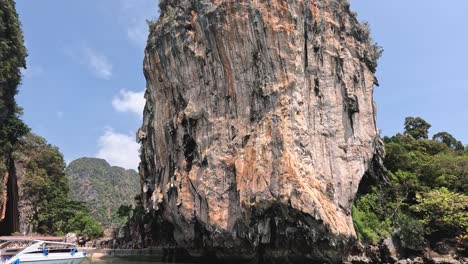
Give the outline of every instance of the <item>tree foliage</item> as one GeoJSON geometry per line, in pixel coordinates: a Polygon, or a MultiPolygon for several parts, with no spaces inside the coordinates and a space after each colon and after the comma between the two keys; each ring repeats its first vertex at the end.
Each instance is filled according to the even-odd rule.
{"type": "Polygon", "coordinates": [[[5,0],[0,2],[0,94],[0,152],[4,153],[10,151],[12,147],[18,139],[29,131],[26,125],[20,120],[21,110],[16,104],[14,97],[18,93],[17,88],[21,80],[21,69],[26,67],[26,59],[27,53],[23,43],[23,36],[18,17],[15,8],[15,2],[12,0],[5,0]]]}
{"type": "Polygon", "coordinates": [[[421,222],[429,228],[431,232],[438,231],[442,231],[448,234],[453,234],[468,233],[468,196],[450,191],[447,188],[443,187],[441,188],[432,190],[426,193],[418,193],[416,197],[417,203],[410,208],[421,216],[421,222]]]}
{"type": "Polygon", "coordinates": [[[102,228],[97,221],[93,218],[85,211],[78,211],[74,216],[67,221],[67,227],[69,231],[77,233],[83,235],[87,239],[93,239],[102,236],[103,232],[102,228]]]}
{"type": "MultiPolygon", "coordinates": [[[[140,193],[134,197],[135,204],[134,208],[133,206],[123,205],[118,208],[116,215],[120,222],[121,232],[123,237],[131,237],[131,231],[130,231],[133,226],[141,225],[143,223],[148,223],[148,216],[143,206],[140,193]]],[[[149,218],[152,219],[152,217],[149,218]]]]}
{"type": "Polygon", "coordinates": [[[450,148],[453,150],[458,151],[463,151],[464,149],[464,147],[461,141],[456,140],[452,135],[447,132],[439,132],[433,136],[433,140],[441,142],[445,144],[450,148]]]}
{"type": "MultiPolygon", "coordinates": [[[[5,172],[11,169],[12,163],[10,156],[14,146],[19,138],[29,132],[29,128],[24,124],[20,118],[22,109],[17,106],[15,99],[21,79],[21,69],[26,67],[26,59],[27,53],[24,45],[23,36],[15,6],[14,0],[2,0],[0,3],[0,192],[4,192],[6,187],[4,183],[5,172]]],[[[0,211],[3,203],[3,195],[0,195],[0,211]]]]}
{"type": "Polygon", "coordinates": [[[386,185],[377,185],[372,188],[364,188],[369,191],[358,194],[353,207],[353,217],[357,233],[361,239],[371,243],[375,243],[390,234],[400,239],[401,244],[409,249],[418,250],[426,245],[426,241],[433,242],[458,236],[466,236],[468,221],[467,215],[468,183],[468,152],[461,150],[462,143],[446,132],[436,134],[432,140],[428,140],[430,124],[418,117],[410,117],[405,119],[405,133],[383,138],[386,154],[384,161],[390,183],[386,185]]]}
{"type": "Polygon", "coordinates": [[[405,134],[411,136],[415,139],[417,140],[424,139],[428,139],[428,131],[430,128],[432,126],[423,119],[419,117],[407,117],[405,120],[405,134]]]}
{"type": "Polygon", "coordinates": [[[385,213],[386,207],[381,206],[384,198],[381,193],[374,190],[370,193],[362,196],[358,198],[353,206],[353,213],[354,225],[359,238],[362,240],[374,243],[379,242],[380,238],[389,236],[391,231],[391,221],[381,217],[387,214],[385,213]]]}
{"type": "Polygon", "coordinates": [[[19,184],[21,185],[22,199],[27,200],[34,205],[34,213],[33,218],[29,220],[34,232],[45,234],[63,234],[69,232],[76,232],[89,238],[93,238],[99,236],[99,230],[102,235],[99,223],[90,216],[88,211],[82,203],[74,201],[70,198],[69,193],[68,180],[64,173],[65,165],[63,157],[58,148],[47,143],[45,139],[33,134],[28,134],[19,141],[15,146],[14,158],[23,171],[19,184]]]}
{"type": "Polygon", "coordinates": [[[405,214],[400,214],[398,220],[395,224],[395,236],[399,239],[401,244],[403,248],[414,250],[421,250],[427,245],[425,237],[426,231],[424,225],[417,219],[409,215],[405,214]]]}

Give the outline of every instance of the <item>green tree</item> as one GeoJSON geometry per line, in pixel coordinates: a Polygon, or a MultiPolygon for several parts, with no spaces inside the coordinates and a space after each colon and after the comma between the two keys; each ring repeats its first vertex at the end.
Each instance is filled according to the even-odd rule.
{"type": "Polygon", "coordinates": [[[450,133],[446,132],[441,132],[439,133],[438,133],[433,136],[433,140],[441,142],[445,144],[450,148],[453,150],[458,151],[462,151],[464,150],[464,146],[461,141],[459,141],[453,137],[450,133]]]}
{"type": "Polygon", "coordinates": [[[414,250],[422,250],[427,245],[427,241],[425,237],[426,232],[424,226],[421,222],[414,218],[410,216],[405,214],[401,214],[396,224],[396,230],[395,234],[398,238],[403,248],[414,250]]]}
{"type": "Polygon", "coordinates": [[[443,231],[444,234],[450,235],[450,234],[454,235],[468,232],[468,196],[452,192],[443,186],[442,188],[432,190],[426,193],[419,193],[416,198],[418,203],[412,206],[411,209],[415,212],[421,214],[421,222],[429,228],[430,232],[439,231],[443,231]]]}
{"type": "Polygon", "coordinates": [[[63,157],[58,148],[47,143],[45,139],[39,136],[32,134],[28,134],[22,138],[15,146],[14,158],[18,163],[23,164],[25,171],[19,182],[22,187],[22,191],[25,195],[21,198],[28,201],[34,205],[35,213],[30,220],[34,232],[42,234],[63,234],[72,231],[91,239],[97,237],[100,223],[90,216],[88,211],[82,203],[70,199],[68,179],[64,173],[65,165],[63,157]]]}
{"type": "Polygon", "coordinates": [[[71,218],[67,222],[67,232],[74,232],[79,234],[83,236],[89,240],[97,238],[102,236],[103,232],[102,228],[96,220],[83,211],[79,211],[71,218]]]}
{"type": "MultiPolygon", "coordinates": [[[[26,59],[27,53],[24,44],[23,35],[17,13],[15,7],[15,2],[12,0],[2,0],[0,3],[0,192],[5,191],[3,184],[5,173],[13,163],[10,156],[14,146],[18,139],[29,132],[29,128],[24,124],[20,118],[21,114],[21,108],[16,105],[15,96],[18,92],[18,86],[21,81],[21,69],[26,67],[26,59]]],[[[3,195],[0,195],[0,211],[3,203],[3,195]]]]}
{"type": "Polygon", "coordinates": [[[14,145],[18,140],[20,138],[25,135],[30,131],[29,127],[25,124],[23,122],[20,118],[21,112],[14,112],[13,114],[8,116],[5,121],[1,124],[0,133],[0,152],[7,152],[12,150],[14,145]]]}
{"type": "Polygon", "coordinates": [[[429,124],[420,118],[407,118],[405,125],[405,133],[383,138],[386,154],[384,161],[387,172],[388,183],[379,183],[361,188],[353,205],[353,218],[356,231],[360,239],[373,243],[390,234],[399,239],[403,247],[414,250],[419,250],[427,246],[426,241],[433,244],[447,238],[454,238],[458,235],[467,235],[468,162],[468,152],[460,150],[460,144],[449,133],[439,133],[431,140],[427,139],[429,124]]]}
{"type": "Polygon", "coordinates": [[[133,207],[132,205],[121,205],[118,209],[115,216],[114,217],[117,221],[119,226],[123,226],[127,224],[130,218],[132,217],[133,207]]]}
{"type": "Polygon", "coordinates": [[[389,217],[387,217],[388,213],[386,209],[383,193],[375,189],[370,193],[358,198],[353,205],[352,212],[355,228],[359,238],[360,239],[369,243],[377,243],[383,237],[388,237],[391,233],[391,221],[389,217]]]}
{"type": "Polygon", "coordinates": [[[24,46],[23,35],[17,13],[16,12],[14,0],[5,0],[0,2],[0,94],[0,153],[6,151],[10,151],[17,139],[28,132],[27,126],[20,120],[21,110],[16,104],[14,97],[18,93],[17,88],[21,81],[21,68],[26,68],[26,59],[27,53],[24,46]]]}
{"type": "Polygon", "coordinates": [[[405,134],[408,135],[412,136],[413,138],[417,140],[424,139],[428,139],[428,130],[430,129],[431,125],[423,119],[419,117],[406,117],[404,125],[405,125],[405,134]]]}
{"type": "Polygon", "coordinates": [[[118,209],[117,213],[116,213],[118,217],[120,217],[126,219],[130,218],[133,210],[133,207],[130,205],[121,205],[118,209]]]}

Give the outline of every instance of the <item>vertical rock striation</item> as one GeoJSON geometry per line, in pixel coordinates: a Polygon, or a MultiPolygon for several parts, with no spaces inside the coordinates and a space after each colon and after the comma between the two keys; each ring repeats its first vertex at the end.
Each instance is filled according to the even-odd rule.
{"type": "Polygon", "coordinates": [[[154,225],[148,232],[155,233],[157,228],[172,228],[175,242],[195,255],[215,255],[220,258],[237,259],[297,261],[312,260],[339,262],[355,237],[351,214],[352,203],[361,179],[372,164],[379,150],[373,98],[374,74],[379,51],[372,42],[365,26],[360,25],[345,0],[228,0],[165,0],[160,3],[161,16],[151,30],[144,65],[147,87],[143,126],[137,134],[142,146],[140,172],[142,177],[144,206],[155,216],[166,223],[166,227],[154,225]]]}

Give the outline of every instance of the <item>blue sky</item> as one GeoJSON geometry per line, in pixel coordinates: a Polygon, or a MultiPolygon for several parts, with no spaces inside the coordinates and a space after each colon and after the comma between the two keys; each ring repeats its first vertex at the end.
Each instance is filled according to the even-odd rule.
{"type": "Polygon", "coordinates": [[[433,125],[430,132],[434,134],[441,131],[447,131],[466,144],[468,140],[468,107],[466,107],[468,99],[468,36],[467,19],[468,1],[464,0],[439,1],[430,0],[350,0],[352,9],[358,13],[360,20],[370,21],[373,38],[383,47],[385,51],[380,61],[377,75],[381,85],[374,90],[378,109],[378,126],[382,131],[382,135],[392,135],[402,130],[404,116],[421,116],[433,125]]]}
{"type": "Polygon", "coordinates": [[[28,0],[17,0],[17,8],[22,24],[29,55],[27,59],[28,69],[24,72],[23,83],[17,98],[24,111],[24,120],[36,133],[44,137],[51,143],[59,147],[68,162],[79,157],[105,157],[111,164],[135,169],[138,162],[138,146],[135,142],[135,131],[141,124],[141,112],[144,104],[143,95],[145,84],[142,68],[148,27],[145,19],[154,19],[158,16],[157,2],[152,0],[77,0],[73,1],[53,0],[32,1],[28,0]]]}
{"type": "MultiPolygon", "coordinates": [[[[25,113],[24,119],[34,132],[44,137],[51,143],[58,146],[68,161],[84,156],[105,158],[113,165],[135,168],[138,162],[138,145],[134,142],[136,129],[141,125],[141,112],[144,102],[142,98],[145,82],[142,70],[143,56],[147,33],[146,19],[155,19],[158,15],[157,0],[43,0],[39,1],[17,0],[17,7],[22,23],[29,55],[28,68],[24,73],[23,83],[17,98],[25,113]]],[[[378,109],[378,125],[384,135],[391,135],[402,130],[403,119],[407,116],[421,116],[433,125],[431,132],[448,131],[463,142],[468,143],[467,124],[468,109],[464,104],[468,97],[468,48],[468,32],[466,28],[466,15],[468,0],[453,0],[448,4],[433,0],[351,0],[352,9],[358,12],[360,20],[370,21],[374,38],[385,50],[377,74],[381,85],[375,92],[378,109]]]]}

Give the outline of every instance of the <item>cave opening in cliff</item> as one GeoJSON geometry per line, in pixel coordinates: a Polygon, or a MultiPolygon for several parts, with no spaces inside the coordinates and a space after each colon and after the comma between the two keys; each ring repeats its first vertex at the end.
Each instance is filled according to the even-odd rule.
{"type": "Polygon", "coordinates": [[[4,219],[0,223],[0,235],[11,235],[19,231],[19,227],[18,196],[18,190],[17,179],[16,174],[14,168],[11,168],[8,173],[8,179],[6,187],[7,189],[7,200],[6,205],[4,209],[4,219]]]}
{"type": "Polygon", "coordinates": [[[358,190],[356,194],[356,200],[360,196],[367,194],[371,192],[373,187],[383,187],[391,183],[387,175],[387,171],[383,163],[384,151],[383,143],[379,140],[376,140],[374,143],[378,153],[374,154],[368,169],[365,173],[360,182],[358,186],[358,190]]]}

